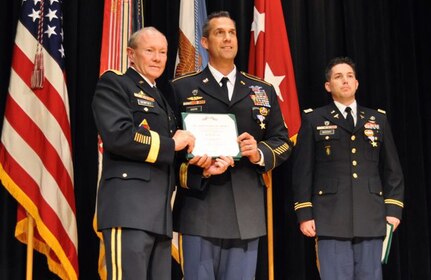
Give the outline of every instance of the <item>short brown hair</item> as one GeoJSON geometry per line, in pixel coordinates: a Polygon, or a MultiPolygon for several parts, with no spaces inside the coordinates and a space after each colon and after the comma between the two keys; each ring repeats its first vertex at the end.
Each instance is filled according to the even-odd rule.
{"type": "Polygon", "coordinates": [[[216,18],[220,18],[223,17],[231,19],[233,21],[234,25],[236,25],[235,21],[231,18],[229,12],[225,11],[217,11],[219,12],[214,12],[209,15],[206,19],[203,25],[202,30],[202,37],[208,38],[210,30],[210,26],[209,23],[212,19],[216,18]]]}
{"type": "Polygon", "coordinates": [[[325,75],[326,81],[330,81],[331,77],[332,68],[337,65],[340,64],[346,64],[350,66],[352,68],[355,75],[356,77],[356,66],[352,59],[349,57],[336,57],[332,59],[331,59],[327,66],[325,70],[325,75]]]}

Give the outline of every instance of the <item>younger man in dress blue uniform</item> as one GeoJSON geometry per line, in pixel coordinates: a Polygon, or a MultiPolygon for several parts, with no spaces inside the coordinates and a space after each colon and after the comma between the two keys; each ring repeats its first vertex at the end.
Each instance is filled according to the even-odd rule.
{"type": "Polygon", "coordinates": [[[184,274],[186,280],[215,279],[240,279],[249,280],[254,279],[257,259],[258,238],[266,234],[264,195],[265,186],[262,177],[262,173],[270,170],[281,164],[290,155],[291,145],[282,117],[274,88],[268,83],[238,71],[235,66],[234,61],[238,48],[235,24],[227,12],[219,12],[209,16],[203,28],[202,45],[209,53],[209,66],[201,72],[184,76],[173,81],[172,86],[177,98],[178,112],[211,113],[230,113],[236,116],[239,137],[238,137],[242,158],[234,163],[232,157],[221,156],[213,160],[206,155],[198,155],[189,161],[183,156],[180,171],[180,185],[174,207],[174,229],[183,234],[184,274]],[[227,89],[222,81],[227,79],[227,89]]]}
{"type": "Polygon", "coordinates": [[[381,263],[382,241],[386,231],[386,222],[393,224],[395,230],[400,222],[403,205],[403,194],[404,188],[403,175],[389,124],[384,111],[366,108],[356,104],[355,93],[359,84],[356,78],[355,64],[348,58],[335,58],[329,64],[326,71],[325,89],[332,95],[333,103],[315,110],[305,110],[294,153],[293,181],[295,208],[302,233],[309,237],[318,236],[318,255],[320,266],[320,275],[323,280],[375,280],[382,279],[381,263]]]}

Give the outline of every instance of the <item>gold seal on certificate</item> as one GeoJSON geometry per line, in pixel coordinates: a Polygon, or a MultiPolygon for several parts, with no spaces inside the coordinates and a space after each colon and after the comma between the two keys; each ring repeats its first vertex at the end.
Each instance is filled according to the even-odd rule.
{"type": "Polygon", "coordinates": [[[191,154],[186,155],[189,159],[195,156],[200,156],[205,154],[212,157],[225,156],[231,156],[235,159],[239,159],[241,156],[240,149],[237,140],[238,134],[235,115],[231,114],[218,114],[196,113],[182,113],[183,125],[183,129],[192,133],[195,137],[195,147],[191,154]]]}

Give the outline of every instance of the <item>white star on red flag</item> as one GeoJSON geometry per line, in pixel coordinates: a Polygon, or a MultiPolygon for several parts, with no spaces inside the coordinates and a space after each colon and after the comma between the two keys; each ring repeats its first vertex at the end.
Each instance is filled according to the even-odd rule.
{"type": "Polygon", "coordinates": [[[255,44],[256,44],[258,37],[260,33],[265,31],[265,14],[263,13],[259,13],[255,6],[254,9],[254,19],[252,25],[251,31],[254,31],[254,40],[255,44]]]}
{"type": "Polygon", "coordinates": [[[266,81],[272,84],[274,87],[278,97],[279,97],[281,101],[284,101],[280,88],[280,85],[283,80],[285,77],[285,75],[279,76],[274,75],[273,70],[272,72],[271,68],[268,63],[266,63],[265,68],[265,72],[264,77],[265,81],[266,81]]]}
{"type": "Polygon", "coordinates": [[[290,50],[284,18],[282,6],[280,0],[255,0],[254,15],[254,19],[251,28],[251,33],[249,61],[249,72],[265,80],[273,85],[279,99],[280,108],[289,130],[289,137],[295,137],[300,127],[300,115],[296,89],[296,85],[292,60],[290,56],[290,50]]]}

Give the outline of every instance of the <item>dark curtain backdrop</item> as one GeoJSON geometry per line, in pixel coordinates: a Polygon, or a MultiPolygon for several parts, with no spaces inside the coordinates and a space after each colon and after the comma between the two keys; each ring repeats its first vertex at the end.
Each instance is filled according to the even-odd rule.
{"type": "MultiPolygon", "coordinates": [[[[431,67],[431,23],[431,0],[408,0],[282,0],[294,66],[301,109],[325,105],[330,99],[323,87],[324,79],[323,71],[328,60],[335,56],[351,56],[357,63],[358,77],[360,84],[357,99],[360,104],[368,107],[385,109],[392,127],[404,172],[406,185],[404,217],[399,230],[395,233],[388,266],[384,266],[384,279],[431,279],[430,217],[428,201],[431,195],[431,150],[429,146],[431,142],[431,67]]],[[[103,8],[103,1],[69,0],[64,3],[65,48],[67,59],[67,75],[70,100],[75,172],[75,187],[79,236],[79,251],[80,279],[98,279],[97,270],[98,242],[91,225],[95,199],[97,172],[97,139],[90,105],[98,77],[103,8]]],[[[292,204],[290,162],[286,162],[274,172],[275,266],[276,279],[308,280],[319,279],[315,263],[314,240],[303,238],[299,232],[292,204]]],[[[16,215],[16,203],[4,189],[0,187],[0,279],[25,279],[25,247],[14,239],[14,230],[16,215]]],[[[169,57],[167,69],[158,84],[163,88],[173,72],[177,43],[179,0],[145,0],[145,25],[153,25],[166,34],[169,42],[169,57]]],[[[9,80],[12,49],[21,0],[2,1],[0,16],[0,126],[2,122],[9,80]]],[[[247,70],[248,50],[251,24],[253,16],[253,0],[212,0],[207,2],[208,12],[224,9],[230,11],[237,23],[240,48],[236,63],[240,69],[247,70]]],[[[45,258],[35,252],[34,269],[34,279],[58,279],[47,270],[45,258]]],[[[264,256],[259,260],[257,279],[265,279],[266,264],[264,256]]]]}

